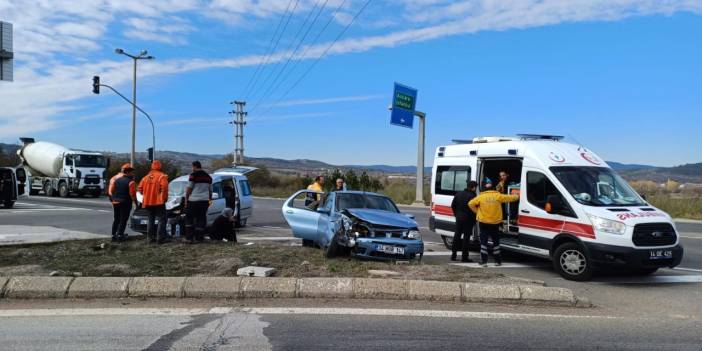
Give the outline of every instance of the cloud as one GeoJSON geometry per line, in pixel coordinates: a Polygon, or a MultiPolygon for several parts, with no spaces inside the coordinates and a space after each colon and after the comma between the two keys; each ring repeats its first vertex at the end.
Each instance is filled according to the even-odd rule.
{"type": "MultiPolygon", "coordinates": [[[[95,54],[102,51],[108,27],[119,18],[127,18],[125,33],[143,40],[179,45],[187,44],[187,35],[196,29],[183,16],[194,13],[204,16],[211,10],[234,14],[243,18],[266,17],[272,19],[285,11],[287,1],[219,0],[210,1],[186,0],[154,1],[130,0],[59,1],[6,0],[0,4],[3,19],[15,23],[16,63],[15,82],[2,86],[0,97],[0,137],[8,138],[39,129],[47,130],[58,126],[57,116],[81,109],[81,100],[90,97],[91,75],[100,74],[105,82],[118,86],[130,82],[130,62],[115,59],[95,59],[95,54]],[[145,31],[143,24],[152,30],[145,31]]],[[[633,16],[673,13],[683,11],[702,13],[702,0],[674,1],[632,0],[547,0],[459,1],[410,0],[397,2],[404,10],[396,11],[417,27],[392,31],[374,35],[361,35],[339,41],[327,52],[329,42],[303,48],[293,59],[298,60],[316,59],[325,53],[329,56],[363,52],[383,47],[387,48],[452,36],[487,31],[499,31],[586,21],[611,21],[633,16]]],[[[169,75],[214,68],[235,68],[259,65],[263,55],[244,55],[222,59],[182,58],[140,64],[140,77],[169,75]]],[[[290,51],[277,51],[267,63],[274,64],[289,57],[290,51]]],[[[311,7],[314,0],[300,0],[301,9],[311,7]]],[[[357,8],[359,3],[355,1],[347,11],[357,8]]],[[[303,99],[296,104],[305,104],[303,99]]]]}
{"type": "Polygon", "coordinates": [[[312,105],[327,104],[344,102],[348,102],[365,101],[383,98],[388,98],[387,94],[377,94],[373,95],[369,95],[349,96],[328,98],[316,99],[302,99],[283,101],[279,103],[275,104],[267,105],[265,106],[273,106],[282,107],[293,106],[312,105]]]}

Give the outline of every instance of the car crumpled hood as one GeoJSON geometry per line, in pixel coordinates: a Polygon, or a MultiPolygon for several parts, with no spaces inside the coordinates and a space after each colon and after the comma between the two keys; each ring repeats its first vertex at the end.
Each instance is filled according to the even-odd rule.
{"type": "Polygon", "coordinates": [[[375,225],[384,226],[388,226],[411,229],[418,227],[416,221],[400,213],[396,213],[387,211],[372,209],[356,208],[358,209],[346,209],[350,214],[362,220],[375,225]]]}

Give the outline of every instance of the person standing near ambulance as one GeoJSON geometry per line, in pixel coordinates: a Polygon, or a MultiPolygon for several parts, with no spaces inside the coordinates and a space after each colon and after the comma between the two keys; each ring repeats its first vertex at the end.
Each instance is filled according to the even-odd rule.
{"type": "Polygon", "coordinates": [[[192,172],[189,177],[189,182],[186,189],[186,193],[184,205],[186,210],[187,222],[186,240],[191,243],[195,241],[200,242],[204,241],[204,236],[207,224],[207,213],[212,197],[212,178],[203,170],[200,161],[194,161],[192,164],[192,172]]]}
{"type": "Polygon", "coordinates": [[[168,196],[168,178],[166,174],[161,171],[163,165],[158,161],[152,161],[151,170],[139,183],[138,190],[143,196],[142,206],[148,211],[147,238],[152,243],[157,242],[160,244],[167,242],[166,231],[167,214],[165,206],[168,196]],[[154,223],[158,217],[158,224],[154,223]]]}
{"type": "Polygon", "coordinates": [[[455,217],[455,233],[453,239],[451,261],[457,261],[457,252],[460,248],[462,254],[461,262],[473,262],[469,258],[469,247],[470,237],[476,222],[476,214],[470,210],[468,203],[476,197],[477,182],[470,180],[466,189],[455,194],[451,206],[453,212],[455,217]]]}
{"type": "Polygon", "coordinates": [[[499,227],[503,220],[502,204],[512,202],[518,201],[519,195],[508,195],[502,194],[492,188],[492,181],[488,178],[484,178],[482,186],[482,190],[480,194],[468,203],[469,208],[477,214],[477,220],[479,224],[480,238],[480,250],[481,260],[480,265],[486,268],[488,259],[488,237],[492,239],[493,245],[492,254],[495,260],[495,266],[501,266],[502,262],[500,248],[500,234],[499,227]]]}
{"type": "Polygon", "coordinates": [[[134,169],[130,163],[126,163],[121,167],[121,171],[110,179],[108,190],[108,195],[113,207],[114,215],[111,234],[113,242],[126,240],[125,232],[127,224],[132,208],[132,203],[136,203],[136,187],[133,173],[134,169]]]}

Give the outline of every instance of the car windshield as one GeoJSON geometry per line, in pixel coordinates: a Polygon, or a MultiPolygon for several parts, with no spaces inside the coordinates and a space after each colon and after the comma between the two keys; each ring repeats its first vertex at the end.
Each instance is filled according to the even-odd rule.
{"type": "Polygon", "coordinates": [[[181,197],[185,195],[185,190],[187,183],[188,182],[178,181],[179,182],[174,181],[169,184],[169,197],[181,197]]]}
{"type": "Polygon", "coordinates": [[[360,208],[375,209],[398,213],[399,211],[391,199],[383,196],[348,193],[339,193],[337,196],[337,210],[341,211],[342,210],[352,208],[360,208]]]}
{"type": "Polygon", "coordinates": [[[78,154],[74,156],[75,167],[90,167],[94,168],[105,167],[105,160],[104,156],[100,155],[84,155],[78,154]]]}
{"type": "Polygon", "coordinates": [[[581,204],[592,206],[642,206],[646,204],[636,192],[617,174],[609,168],[597,167],[552,167],[551,170],[572,196],[581,204]]]}

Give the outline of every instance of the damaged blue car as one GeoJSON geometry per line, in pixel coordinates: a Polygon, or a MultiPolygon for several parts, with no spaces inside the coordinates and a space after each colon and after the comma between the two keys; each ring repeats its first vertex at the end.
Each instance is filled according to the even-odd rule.
{"type": "Polygon", "coordinates": [[[356,257],[391,260],[421,258],[424,251],[424,245],[417,224],[412,215],[401,213],[393,201],[388,197],[375,193],[356,191],[340,191],[328,193],[319,193],[308,190],[301,190],[285,201],[282,209],[283,215],[290,226],[295,237],[301,238],[304,246],[318,246],[324,249],[328,257],[346,254],[356,257]]]}

